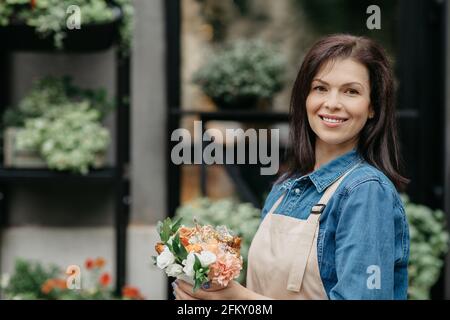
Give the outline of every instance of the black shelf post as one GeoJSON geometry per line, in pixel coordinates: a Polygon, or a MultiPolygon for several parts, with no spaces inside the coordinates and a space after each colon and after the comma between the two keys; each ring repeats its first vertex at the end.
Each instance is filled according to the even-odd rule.
{"type": "Polygon", "coordinates": [[[130,199],[130,184],[129,180],[130,152],[129,126],[130,110],[130,57],[123,57],[119,51],[116,58],[117,60],[117,91],[116,96],[117,101],[116,126],[117,130],[116,149],[116,165],[117,175],[115,216],[116,256],[116,295],[120,296],[122,288],[126,281],[126,242],[127,228],[129,220],[130,199]]]}

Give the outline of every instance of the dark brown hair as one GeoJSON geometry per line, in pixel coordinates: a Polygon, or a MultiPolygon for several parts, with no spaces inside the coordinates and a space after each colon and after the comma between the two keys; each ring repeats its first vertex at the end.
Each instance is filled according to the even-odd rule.
{"type": "Polygon", "coordinates": [[[394,80],[391,68],[385,52],[381,46],[369,38],[343,34],[335,34],[321,39],[314,44],[305,57],[300,69],[293,87],[290,106],[290,121],[291,157],[287,177],[291,177],[299,173],[303,175],[313,171],[315,162],[315,135],[309,124],[306,109],[306,100],[309,94],[312,80],[322,66],[329,62],[344,58],[351,58],[368,68],[371,91],[370,96],[371,103],[374,113],[374,117],[368,120],[359,135],[357,151],[366,161],[384,173],[393,183],[398,190],[403,191],[409,181],[400,174],[401,162],[396,125],[394,80]]]}

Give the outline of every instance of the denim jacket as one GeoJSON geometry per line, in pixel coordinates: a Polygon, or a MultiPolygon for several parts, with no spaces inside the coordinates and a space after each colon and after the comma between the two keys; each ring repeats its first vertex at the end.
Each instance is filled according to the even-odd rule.
{"type": "Polygon", "coordinates": [[[308,217],[311,208],[319,201],[324,190],[354,165],[358,166],[345,177],[328,203],[321,217],[317,245],[319,269],[324,287],[329,299],[407,299],[408,277],[407,268],[409,256],[409,229],[402,201],[392,182],[380,171],[369,164],[354,149],[333,160],[311,173],[300,177],[289,178],[274,185],[266,200],[262,213],[263,219],[281,195],[286,194],[274,213],[304,219],[308,217]]]}

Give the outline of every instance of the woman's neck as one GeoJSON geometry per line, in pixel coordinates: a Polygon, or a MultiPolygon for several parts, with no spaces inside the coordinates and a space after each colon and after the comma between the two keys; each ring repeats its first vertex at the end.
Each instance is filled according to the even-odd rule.
{"type": "Polygon", "coordinates": [[[357,146],[355,141],[350,141],[346,143],[337,145],[331,145],[324,142],[317,138],[315,148],[315,163],[314,170],[316,170],[323,165],[344,154],[350,151],[357,146]]]}

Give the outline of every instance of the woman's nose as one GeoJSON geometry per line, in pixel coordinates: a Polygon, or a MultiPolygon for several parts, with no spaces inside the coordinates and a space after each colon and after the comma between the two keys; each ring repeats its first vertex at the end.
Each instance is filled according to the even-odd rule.
{"type": "Polygon", "coordinates": [[[342,104],[340,103],[338,94],[336,93],[330,93],[325,102],[324,105],[327,109],[332,109],[330,110],[338,109],[342,108],[342,104]]]}

